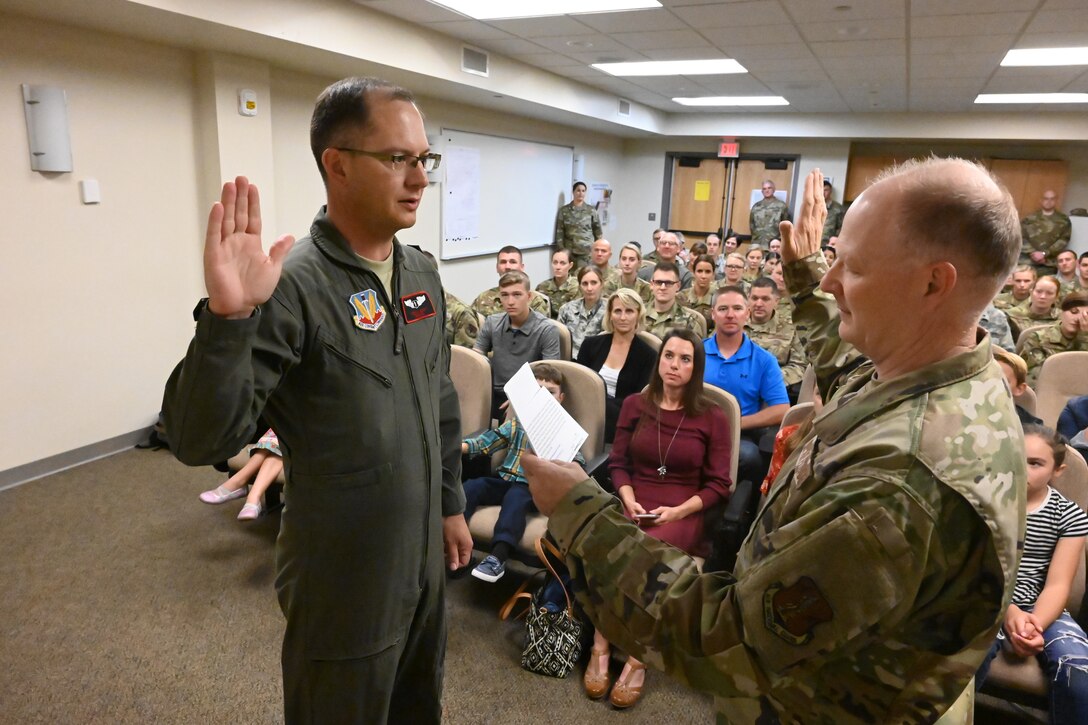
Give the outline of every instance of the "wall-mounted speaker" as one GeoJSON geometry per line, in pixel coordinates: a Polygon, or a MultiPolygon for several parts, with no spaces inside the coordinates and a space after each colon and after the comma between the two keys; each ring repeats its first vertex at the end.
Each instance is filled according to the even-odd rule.
{"type": "Polygon", "coordinates": [[[31,163],[32,170],[47,172],[71,172],[73,168],[68,119],[66,93],[62,88],[47,86],[34,86],[22,83],[31,163]]]}

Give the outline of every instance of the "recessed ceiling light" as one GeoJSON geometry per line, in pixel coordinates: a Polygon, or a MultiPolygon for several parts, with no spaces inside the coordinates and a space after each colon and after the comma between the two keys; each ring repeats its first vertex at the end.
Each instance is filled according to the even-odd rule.
{"type": "Polygon", "coordinates": [[[779,106],[790,105],[784,97],[778,96],[718,96],[716,97],[694,97],[684,98],[680,97],[672,98],[674,102],[688,106],[779,106]]]}
{"type": "Polygon", "coordinates": [[[1068,47],[1060,48],[1013,49],[1009,51],[1001,62],[1000,66],[1051,66],[1088,65],[1088,47],[1068,47]]]}
{"type": "Polygon", "coordinates": [[[593,47],[593,43],[591,41],[583,40],[571,40],[565,42],[568,47],[583,49],[588,49],[593,47]]]}
{"type": "Polygon", "coordinates": [[[593,64],[594,68],[616,76],[644,76],[705,75],[747,73],[748,71],[736,61],[731,59],[709,59],[705,60],[689,60],[601,63],[593,64]]]}
{"type": "Polygon", "coordinates": [[[1088,103],[1088,93],[1009,93],[1007,94],[979,94],[974,101],[977,104],[1055,104],[1088,103]]]}
{"type": "Polygon", "coordinates": [[[662,7],[658,0],[521,0],[514,2],[507,0],[429,0],[430,2],[475,19],[484,20],[541,17],[549,16],[628,11],[662,7]]]}

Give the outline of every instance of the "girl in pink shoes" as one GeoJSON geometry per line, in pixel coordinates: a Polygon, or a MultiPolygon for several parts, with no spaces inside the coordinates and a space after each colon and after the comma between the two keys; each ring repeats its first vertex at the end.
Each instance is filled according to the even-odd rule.
{"type": "Polygon", "coordinates": [[[261,501],[266,490],[277,478],[283,468],[282,454],[276,433],[270,428],[250,450],[250,459],[244,467],[215,489],[203,492],[199,498],[204,502],[210,504],[220,504],[245,496],[246,501],[237,517],[240,520],[245,521],[257,519],[263,512],[261,501]],[[247,483],[252,477],[253,481],[246,497],[247,483]]]}

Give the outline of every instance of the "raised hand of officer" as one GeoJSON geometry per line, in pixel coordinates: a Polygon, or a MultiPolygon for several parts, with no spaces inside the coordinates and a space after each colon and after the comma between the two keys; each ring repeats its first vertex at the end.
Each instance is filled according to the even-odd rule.
{"type": "Polygon", "coordinates": [[[214,204],[209,215],[204,252],[204,273],[210,311],[219,316],[229,318],[248,318],[257,306],[270,298],[279,280],[284,259],[296,240],[290,235],[280,236],[266,255],[261,244],[261,223],[259,194],[256,186],[249,183],[247,177],[239,176],[235,181],[224,184],[220,201],[214,204]]]}
{"type": "Polygon", "coordinates": [[[802,259],[820,251],[823,228],[827,215],[826,203],[823,197],[823,176],[818,168],[813,170],[806,176],[800,209],[795,223],[788,221],[780,222],[780,230],[782,245],[781,252],[784,263],[802,259]]]}

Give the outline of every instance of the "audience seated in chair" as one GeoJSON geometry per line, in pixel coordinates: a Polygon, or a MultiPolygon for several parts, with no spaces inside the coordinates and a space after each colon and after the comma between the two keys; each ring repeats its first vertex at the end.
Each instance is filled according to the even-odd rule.
{"type": "MultiPolygon", "coordinates": [[[[1034,387],[1037,382],[1039,373],[1045,360],[1055,353],[1073,351],[1088,351],[1088,292],[1081,291],[1068,294],[1061,304],[1060,318],[1054,323],[1027,331],[1019,346],[1019,353],[1028,365],[1028,384],[1034,387]]],[[[1043,277],[1036,286],[1046,286],[1051,277],[1043,277]]]]}
{"type": "Polygon", "coordinates": [[[640,392],[649,380],[656,360],[656,351],[636,334],[644,311],[642,301],[636,292],[622,287],[607,298],[604,322],[605,333],[584,339],[576,361],[598,373],[606,385],[605,418],[605,443],[613,443],[616,424],[622,404],[629,395],[640,392]]]}
{"type": "MultiPolygon", "coordinates": [[[[630,396],[624,401],[610,459],[612,479],[627,515],[642,526],[648,535],[667,542],[691,554],[705,554],[709,544],[703,537],[703,511],[728,498],[730,457],[728,424],[723,410],[711,404],[702,391],[702,376],[705,359],[701,341],[692,331],[680,329],[667,333],[646,392],[630,396]]],[[[583,683],[590,698],[602,698],[608,691],[609,642],[597,631],[583,683]]],[[[631,656],[611,693],[611,703],[620,708],[632,706],[641,695],[646,666],[631,656]]]]}
{"type": "Polygon", "coordinates": [[[1059,432],[1069,440],[1070,444],[1080,452],[1088,460],[1088,394],[1070,399],[1060,414],[1057,425],[1059,432]]]}
{"type": "Polygon", "coordinates": [[[282,453],[280,449],[277,436],[273,430],[269,429],[250,450],[250,461],[223,484],[214,489],[203,492],[200,496],[201,501],[211,504],[220,504],[246,496],[246,500],[237,518],[244,521],[257,519],[263,512],[262,498],[269,487],[277,478],[283,469],[282,453]],[[247,495],[246,488],[252,478],[252,482],[247,495]]]}
{"type": "Polygon", "coordinates": [[[753,281],[748,294],[749,318],[745,325],[745,332],[754,343],[774,356],[781,370],[790,403],[796,403],[800,392],[801,382],[808,364],[805,352],[790,315],[781,311],[780,296],[776,283],[770,277],[760,277],[753,281]]]}
{"type": "Polygon", "coordinates": [[[656,263],[652,269],[651,284],[653,288],[654,302],[646,308],[641,327],[662,339],[670,329],[681,328],[697,331],[703,328],[702,318],[698,313],[683,306],[678,299],[680,288],[679,268],[672,262],[665,261],[656,263]]]}
{"type": "Polygon", "coordinates": [[[1027,364],[1021,357],[998,346],[992,346],[993,357],[1003,372],[1013,397],[1017,414],[1022,426],[1033,425],[1041,425],[1043,421],[1018,403],[1016,399],[1028,392],[1029,387],[1027,383],[1027,364]]]}
{"type": "MultiPolygon", "coordinates": [[[[511,414],[499,427],[462,442],[462,453],[470,456],[489,455],[505,449],[507,453],[495,476],[473,478],[463,483],[466,500],[464,514],[467,525],[479,505],[501,505],[500,512],[494,531],[490,554],[471,571],[474,577],[489,582],[495,582],[505,574],[505,563],[517,546],[525,529],[527,515],[535,509],[521,465],[522,454],[529,448],[529,441],[516,416],[511,414]]],[[[561,403],[564,399],[562,374],[553,366],[541,363],[533,368],[538,383],[545,388],[561,403]]],[[[575,459],[580,463],[584,462],[580,454],[575,459]]]]}
{"type": "MultiPolygon", "coordinates": [[[[511,271],[524,272],[523,256],[521,251],[516,246],[508,245],[500,249],[496,258],[496,270],[500,278],[500,284],[479,294],[472,304],[472,309],[485,318],[489,316],[503,311],[503,304],[500,296],[502,276],[511,271]]],[[[529,307],[547,317],[553,317],[550,301],[547,296],[537,291],[530,290],[529,297],[529,307]]]]}
{"type": "Polygon", "coordinates": [[[1034,267],[1030,265],[1020,265],[1015,268],[1007,281],[1010,290],[998,294],[993,301],[994,306],[1001,310],[1007,310],[1029,301],[1033,287],[1037,279],[1037,273],[1034,267]]]}
{"type": "Polygon", "coordinates": [[[683,306],[699,313],[703,316],[708,331],[713,331],[713,322],[711,312],[715,282],[715,266],[713,258],[708,255],[704,254],[693,257],[691,267],[693,274],[693,285],[680,293],[677,298],[683,306]]]}
{"type": "Polygon", "coordinates": [[[553,319],[557,317],[560,309],[563,305],[577,297],[579,292],[577,279],[569,274],[573,266],[570,250],[565,249],[558,249],[551,255],[551,263],[552,277],[537,285],[536,291],[548,297],[550,302],[551,315],[553,319]]]}
{"type": "Polygon", "coordinates": [[[473,349],[483,354],[492,353],[492,418],[500,418],[499,409],[507,399],[502,387],[524,363],[540,360],[556,359],[560,357],[559,334],[545,315],[529,308],[529,278],[521,271],[509,271],[500,278],[500,296],[505,311],[490,315],[481,329],[473,349]]]}
{"type": "Polygon", "coordinates": [[[559,311],[557,321],[566,326],[571,336],[572,357],[576,358],[582,342],[587,337],[601,333],[605,311],[602,293],[604,278],[598,268],[591,264],[580,269],[577,274],[580,296],[565,304],[559,311]]]}
{"type": "Polygon", "coordinates": [[[976,689],[983,686],[994,658],[1004,649],[1020,657],[1039,657],[1047,673],[1050,687],[1050,721],[1056,724],[1088,722],[1088,636],[1065,608],[1070,588],[1078,566],[1085,557],[1085,538],[1088,534],[1088,514],[1052,487],[1053,480],[1062,474],[1067,451],[1064,438],[1044,426],[1027,426],[1024,431],[1024,442],[1027,459],[1027,517],[1023,554],[1018,568],[1014,593],[996,640],[976,674],[976,689]]]}
{"type": "Polygon", "coordinates": [[[1014,337],[1018,337],[1021,332],[1031,327],[1058,321],[1061,316],[1057,304],[1060,285],[1056,279],[1050,276],[1045,276],[1038,279],[1033,288],[1028,300],[1016,306],[1005,310],[1014,337]]]}
{"type": "Polygon", "coordinates": [[[606,298],[619,289],[626,288],[635,291],[645,305],[653,301],[652,287],[648,281],[637,276],[642,264],[642,253],[637,244],[629,243],[621,247],[617,272],[606,284],[602,293],[606,298]]]}

